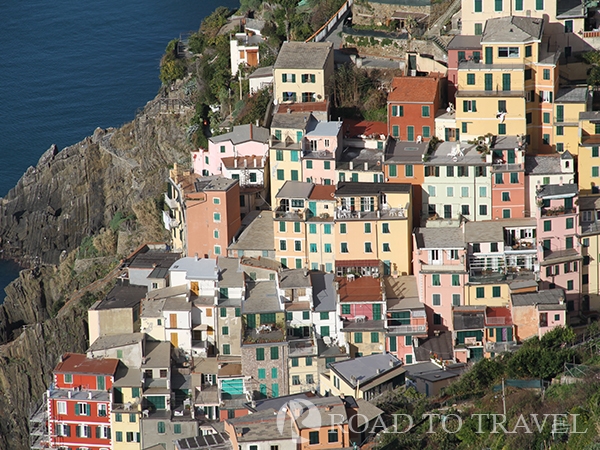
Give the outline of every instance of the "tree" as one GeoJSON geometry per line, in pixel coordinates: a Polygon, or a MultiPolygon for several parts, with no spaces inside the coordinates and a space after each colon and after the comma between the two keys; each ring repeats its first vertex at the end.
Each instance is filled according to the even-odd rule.
{"type": "Polygon", "coordinates": [[[592,66],[588,73],[587,83],[591,86],[600,86],[600,51],[595,50],[582,54],[585,61],[592,66]]]}

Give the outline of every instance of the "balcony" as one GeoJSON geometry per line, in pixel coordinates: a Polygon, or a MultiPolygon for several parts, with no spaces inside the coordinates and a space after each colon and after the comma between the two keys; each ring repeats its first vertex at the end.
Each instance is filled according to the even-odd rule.
{"type": "Polygon", "coordinates": [[[520,240],[516,241],[511,245],[506,243],[504,249],[505,253],[512,253],[521,252],[528,253],[530,252],[535,253],[536,251],[535,243],[534,243],[532,238],[528,240],[520,240]]]}
{"type": "Polygon", "coordinates": [[[171,210],[180,208],[179,207],[179,204],[175,199],[171,199],[166,192],[164,195],[164,199],[165,203],[171,210]]]}
{"type": "Polygon", "coordinates": [[[408,335],[420,335],[427,334],[427,325],[401,325],[397,326],[388,326],[387,330],[389,334],[408,335]]]}
{"type": "Polygon", "coordinates": [[[492,353],[498,353],[516,350],[517,346],[517,341],[506,341],[504,342],[486,342],[485,347],[486,352],[492,353]]]}
{"type": "Polygon", "coordinates": [[[111,409],[112,412],[121,412],[130,413],[128,412],[134,413],[140,409],[140,404],[139,400],[134,402],[120,403],[113,403],[111,409]]]}
{"type": "Polygon", "coordinates": [[[583,34],[584,39],[591,38],[596,38],[600,37],[600,30],[594,30],[590,31],[584,31],[583,34]]]}
{"type": "Polygon", "coordinates": [[[383,206],[376,211],[363,211],[349,210],[342,207],[336,208],[335,215],[335,220],[362,220],[385,219],[407,219],[407,212],[404,207],[392,208],[383,206]]]}
{"type": "Polygon", "coordinates": [[[167,211],[163,211],[163,222],[165,229],[169,231],[179,226],[179,221],[175,219],[170,217],[169,213],[167,211]]]}
{"type": "Polygon", "coordinates": [[[506,163],[502,160],[494,160],[491,169],[492,173],[501,172],[516,172],[524,170],[524,163],[506,163]]]}
{"type": "Polygon", "coordinates": [[[567,126],[578,125],[579,123],[579,118],[577,117],[554,117],[554,124],[558,126],[567,126]]]}
{"type": "Polygon", "coordinates": [[[294,221],[302,221],[306,219],[310,218],[311,214],[307,208],[292,208],[281,206],[275,210],[275,218],[278,219],[294,221]]]}
{"type": "Polygon", "coordinates": [[[289,357],[302,357],[316,355],[317,351],[315,344],[312,339],[295,339],[288,337],[289,345],[289,357]]]}
{"type": "Polygon", "coordinates": [[[541,208],[541,215],[544,217],[552,216],[556,216],[570,214],[576,214],[577,212],[576,208],[566,208],[562,206],[558,206],[560,207],[550,208],[541,208]]]}
{"type": "Polygon", "coordinates": [[[254,328],[246,328],[244,333],[243,344],[255,344],[277,342],[283,342],[285,339],[285,327],[278,324],[264,324],[254,328]]]}

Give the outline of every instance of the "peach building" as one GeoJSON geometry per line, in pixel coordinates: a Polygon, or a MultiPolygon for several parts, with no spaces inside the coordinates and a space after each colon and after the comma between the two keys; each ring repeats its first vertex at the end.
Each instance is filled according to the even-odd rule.
{"type": "Polygon", "coordinates": [[[567,325],[566,316],[565,293],[562,289],[553,289],[549,290],[544,290],[533,293],[517,294],[512,295],[512,319],[516,331],[517,341],[523,341],[534,336],[541,337],[547,332],[559,326],[563,326],[567,325]]]}

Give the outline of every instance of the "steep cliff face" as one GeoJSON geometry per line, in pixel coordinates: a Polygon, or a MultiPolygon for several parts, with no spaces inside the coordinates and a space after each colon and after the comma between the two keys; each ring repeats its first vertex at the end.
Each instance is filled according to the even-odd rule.
{"type": "Polygon", "coordinates": [[[0,202],[0,247],[5,258],[13,258],[32,263],[33,269],[26,270],[6,289],[7,297],[0,311],[0,380],[0,449],[25,449],[29,446],[28,419],[32,402],[38,401],[51,381],[52,370],[63,352],[83,352],[88,347],[86,305],[76,302],[68,303],[54,319],[50,315],[56,304],[67,299],[74,289],[81,289],[94,278],[94,273],[79,274],[72,264],[73,253],[58,270],[54,265],[78,247],[86,236],[92,236],[107,226],[117,211],[131,211],[145,199],[159,197],[163,191],[168,169],[175,162],[184,163],[189,160],[190,147],[186,135],[187,126],[194,111],[179,90],[169,92],[169,98],[161,96],[148,103],[135,120],[118,129],[97,129],[92,136],[59,152],[55,145],[44,153],[35,167],[30,167],[17,184],[0,202]]]}
{"type": "MultiPolygon", "coordinates": [[[[190,148],[186,136],[186,127],[194,110],[188,106],[182,106],[182,99],[160,97],[147,104],[143,112],[132,122],[119,129],[96,130],[92,136],[59,152],[54,145],[42,155],[36,167],[30,167],[17,184],[0,202],[0,245],[5,258],[28,259],[37,258],[46,263],[58,263],[62,251],[69,252],[78,247],[82,240],[108,224],[116,211],[131,209],[131,205],[145,198],[158,196],[163,187],[169,164],[188,160],[190,148]]],[[[174,91],[171,95],[177,97],[179,91],[174,91]]]]}

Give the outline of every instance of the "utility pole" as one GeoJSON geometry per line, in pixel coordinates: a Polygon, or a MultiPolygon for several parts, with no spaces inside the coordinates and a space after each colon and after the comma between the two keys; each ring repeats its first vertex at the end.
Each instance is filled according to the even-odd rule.
{"type": "Polygon", "coordinates": [[[503,409],[503,413],[506,419],[506,411],[505,392],[505,381],[503,377],[502,379],[502,395],[503,409]]]}

